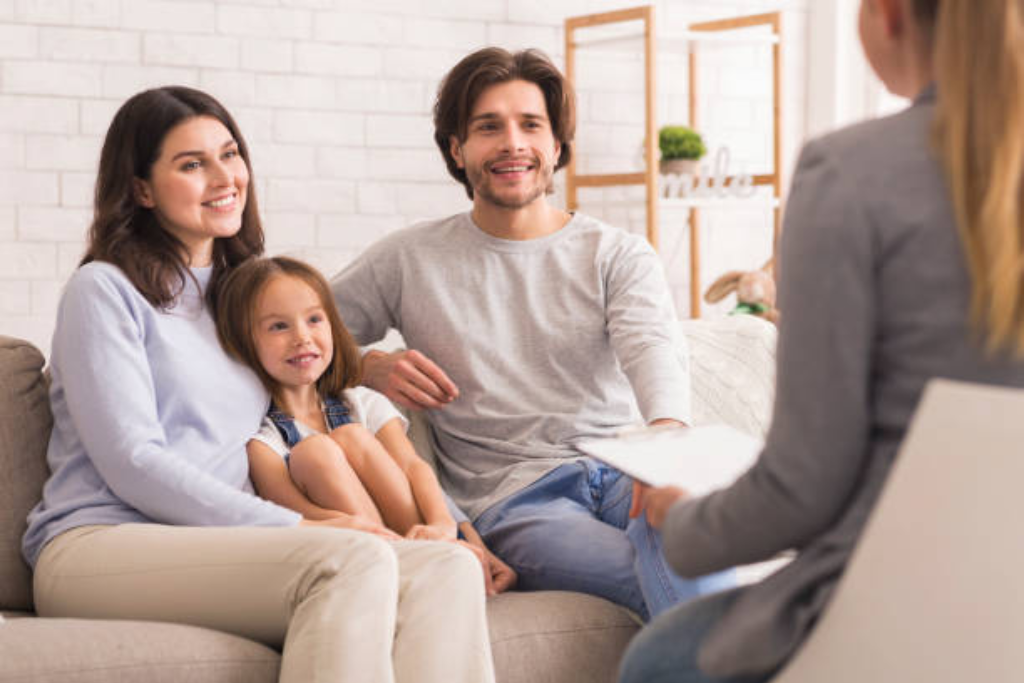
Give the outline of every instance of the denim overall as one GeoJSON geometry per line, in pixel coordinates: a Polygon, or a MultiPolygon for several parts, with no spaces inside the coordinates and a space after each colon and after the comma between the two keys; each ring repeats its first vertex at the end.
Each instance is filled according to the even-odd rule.
{"type": "MultiPolygon", "coordinates": [[[[293,448],[301,439],[300,435],[293,418],[277,408],[272,402],[267,414],[285,441],[289,449],[293,448]]],[[[322,403],[322,410],[330,432],[336,428],[353,422],[348,408],[341,400],[331,397],[326,397],[322,403]]]]}

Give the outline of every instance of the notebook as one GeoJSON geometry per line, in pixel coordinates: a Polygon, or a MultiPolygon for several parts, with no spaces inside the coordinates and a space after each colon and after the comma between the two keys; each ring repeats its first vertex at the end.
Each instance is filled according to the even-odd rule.
{"type": "Polygon", "coordinates": [[[656,428],[636,431],[613,438],[585,439],[576,444],[580,451],[614,467],[640,482],[656,487],[670,485],[678,486],[695,496],[728,486],[747,470],[756,460],[763,446],[762,440],[727,425],[720,424],[686,428],[656,428]]]}

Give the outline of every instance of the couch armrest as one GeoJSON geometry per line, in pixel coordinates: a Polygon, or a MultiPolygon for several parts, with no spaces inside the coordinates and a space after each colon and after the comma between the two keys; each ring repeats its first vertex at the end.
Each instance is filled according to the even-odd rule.
{"type": "Polygon", "coordinates": [[[0,610],[29,610],[33,607],[31,575],[21,556],[21,538],[25,531],[27,514],[39,500],[48,472],[45,456],[52,422],[46,377],[43,372],[44,358],[36,348],[27,342],[9,337],[0,336],[0,610]]]}

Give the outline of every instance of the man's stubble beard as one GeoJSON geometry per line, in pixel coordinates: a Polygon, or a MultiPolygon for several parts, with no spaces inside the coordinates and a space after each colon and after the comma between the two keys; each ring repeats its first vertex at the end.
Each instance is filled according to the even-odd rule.
{"type": "Polygon", "coordinates": [[[534,164],[539,170],[537,176],[539,182],[523,197],[512,200],[501,197],[494,190],[489,181],[489,175],[487,171],[467,166],[465,170],[469,182],[473,190],[474,198],[478,196],[490,204],[506,209],[518,209],[529,205],[541,197],[553,191],[553,181],[554,167],[535,158],[534,164]]]}

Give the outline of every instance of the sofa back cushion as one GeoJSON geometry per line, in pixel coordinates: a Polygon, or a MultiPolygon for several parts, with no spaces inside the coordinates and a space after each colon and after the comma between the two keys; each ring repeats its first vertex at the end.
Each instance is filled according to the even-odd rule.
{"type": "Polygon", "coordinates": [[[693,421],[695,425],[724,423],[758,437],[764,437],[770,426],[775,387],[775,358],[777,331],[775,325],[750,315],[736,315],[723,318],[707,320],[702,319],[681,321],[680,328],[687,341],[691,384],[693,421]]]}
{"type": "Polygon", "coordinates": [[[44,359],[41,353],[29,343],[0,335],[0,610],[32,610],[31,574],[20,553],[21,540],[26,528],[26,515],[39,500],[48,473],[45,456],[52,423],[46,381],[42,371],[44,359]]]}

